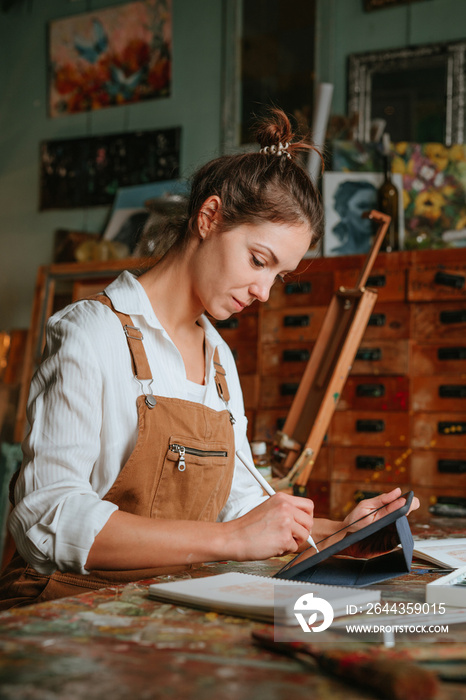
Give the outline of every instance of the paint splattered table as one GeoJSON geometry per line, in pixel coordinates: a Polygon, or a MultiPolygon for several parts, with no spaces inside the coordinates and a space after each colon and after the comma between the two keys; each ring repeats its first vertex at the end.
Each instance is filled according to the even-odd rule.
{"type": "MultiPolygon", "coordinates": [[[[263,626],[250,620],[160,603],[148,597],[148,581],[85,593],[79,596],[19,609],[0,615],[0,700],[150,700],[157,698],[220,700],[302,700],[374,698],[372,693],[346,684],[311,667],[306,668],[297,661],[280,656],[253,645],[250,632],[263,626]]],[[[283,565],[284,557],[266,561],[239,564],[223,562],[201,566],[188,575],[196,577],[225,572],[232,569],[267,576],[276,572],[283,565]]],[[[423,536],[457,535],[466,533],[466,521],[434,519],[431,525],[413,528],[423,536]]],[[[452,700],[466,696],[466,684],[441,683],[439,700],[452,700]]],[[[405,590],[421,587],[426,575],[412,574],[396,580],[396,585],[405,590]]],[[[466,650],[466,633],[463,625],[454,642],[466,650]]],[[[159,579],[166,580],[176,578],[164,576],[159,579]]]]}

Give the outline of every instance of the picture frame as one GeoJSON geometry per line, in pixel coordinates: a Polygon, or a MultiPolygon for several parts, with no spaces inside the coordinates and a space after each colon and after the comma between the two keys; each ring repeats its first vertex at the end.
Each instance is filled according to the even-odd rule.
{"type": "Polygon", "coordinates": [[[49,23],[48,42],[48,109],[50,118],[170,96],[171,92],[172,24],[171,0],[139,0],[125,4],[54,20],[49,23]]]}
{"type": "Polygon", "coordinates": [[[74,208],[90,206],[104,206],[112,203],[118,188],[178,178],[180,169],[181,127],[163,129],[118,133],[62,140],[43,141],[40,146],[40,195],[39,210],[74,208]]]}
{"type": "MultiPolygon", "coordinates": [[[[355,254],[364,254],[369,251],[374,233],[373,222],[366,218],[362,218],[362,213],[377,208],[377,199],[378,189],[384,181],[384,173],[368,172],[326,172],[323,177],[323,197],[325,212],[325,233],[323,241],[323,256],[328,257],[355,254]]],[[[401,175],[393,174],[392,179],[399,193],[399,229],[400,249],[404,245],[403,181],[401,175]]]]}

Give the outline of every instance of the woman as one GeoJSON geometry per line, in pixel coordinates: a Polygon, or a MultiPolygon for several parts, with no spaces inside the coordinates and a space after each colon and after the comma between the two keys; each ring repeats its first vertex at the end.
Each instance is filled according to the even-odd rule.
{"type": "MultiPolygon", "coordinates": [[[[125,272],[98,298],[78,302],[55,314],[48,323],[46,355],[32,382],[28,408],[29,433],[23,444],[24,462],[15,489],[15,507],[8,522],[19,552],[1,578],[3,608],[43,601],[112,583],[138,580],[210,560],[255,560],[298,550],[311,532],[316,540],[333,535],[342,523],[313,519],[313,501],[281,494],[268,499],[234,454],[237,449],[248,450],[242,395],[232,354],[203,312],[219,320],[240,312],[255,300],[266,301],[273,283],[294,270],[307,250],[321,237],[322,210],[320,200],[305,170],[295,160],[304,143],[294,143],[286,114],[277,110],[257,128],[261,152],[221,157],[202,167],[193,179],[187,218],[171,226],[159,240],[153,256],[160,257],[152,269],[137,277],[125,272]]],[[[398,490],[356,507],[347,523],[386,502],[383,514],[400,506],[398,490]]]]}
{"type": "Polygon", "coordinates": [[[377,204],[377,191],[374,185],[367,181],[350,181],[341,182],[334,195],[334,206],[341,219],[331,230],[339,244],[332,248],[331,253],[337,255],[362,254],[369,251],[374,231],[372,219],[362,218],[363,213],[376,208],[377,204]]]}

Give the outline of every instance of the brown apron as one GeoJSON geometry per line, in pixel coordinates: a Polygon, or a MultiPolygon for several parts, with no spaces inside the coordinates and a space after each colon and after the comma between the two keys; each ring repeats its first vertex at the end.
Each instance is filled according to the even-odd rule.
{"type": "MultiPolygon", "coordinates": [[[[137,398],[138,422],[138,435],[135,447],[113,485],[103,499],[114,503],[120,510],[150,518],[208,521],[216,521],[229,496],[234,468],[234,445],[233,418],[228,410],[217,411],[195,402],[143,394],[137,398]]],[[[191,567],[184,565],[146,569],[118,571],[91,571],[89,575],[55,572],[51,575],[39,574],[16,553],[0,578],[0,610],[46,601],[112,585],[147,579],[165,573],[185,570],[191,567]]],[[[137,380],[153,382],[143,343],[143,334],[134,326],[130,317],[115,310],[108,296],[99,295],[94,297],[112,309],[121,321],[131,355],[134,374],[137,380]]],[[[225,374],[216,349],[214,356],[215,378],[218,394],[227,403],[229,396],[225,374]]]]}

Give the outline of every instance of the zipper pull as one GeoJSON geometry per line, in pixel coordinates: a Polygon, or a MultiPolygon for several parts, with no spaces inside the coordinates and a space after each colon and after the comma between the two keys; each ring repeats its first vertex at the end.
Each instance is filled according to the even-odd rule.
{"type": "Polygon", "coordinates": [[[178,466],[178,470],[181,472],[185,471],[186,467],[185,456],[185,447],[180,445],[181,446],[178,446],[179,457],[178,466]]]}
{"type": "Polygon", "coordinates": [[[231,411],[228,409],[229,416],[230,422],[233,426],[236,422],[236,420],[233,415],[231,411]]]}

